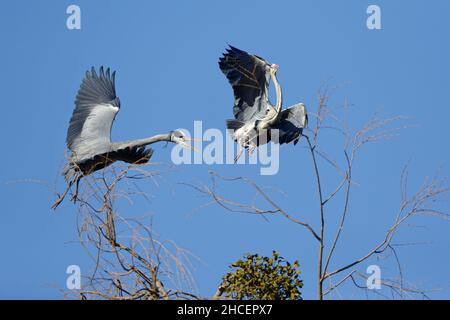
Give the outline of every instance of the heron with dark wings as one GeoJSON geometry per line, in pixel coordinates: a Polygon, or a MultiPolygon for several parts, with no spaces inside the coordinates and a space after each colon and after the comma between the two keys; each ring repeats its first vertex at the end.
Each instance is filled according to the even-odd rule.
{"type": "Polygon", "coordinates": [[[240,145],[240,151],[234,160],[237,161],[245,149],[249,149],[250,154],[258,146],[271,141],[282,144],[297,143],[301,136],[303,131],[307,124],[307,112],[303,103],[296,104],[282,111],[282,92],[276,76],[278,65],[269,63],[260,57],[230,46],[219,60],[219,67],[231,84],[234,94],[234,102],[233,111],[235,119],[225,121],[226,125],[233,138],[240,145]],[[273,106],[268,99],[269,81],[273,82],[276,93],[276,102],[273,106]]]}
{"type": "Polygon", "coordinates": [[[73,183],[77,185],[74,197],[76,201],[78,185],[81,178],[106,167],[117,161],[121,161],[133,164],[143,164],[148,162],[152,156],[153,150],[145,146],[161,141],[172,142],[188,148],[192,148],[183,132],[177,130],[164,134],[160,134],[142,139],[119,142],[111,142],[111,131],[114,120],[121,107],[120,101],[116,94],[115,83],[115,71],[111,74],[109,68],[104,71],[102,66],[98,72],[93,68],[85,74],[75,100],[75,107],[70,121],[66,140],[67,146],[71,153],[67,164],[64,169],[63,174],[68,184],[66,191],[55,203],[51,208],[56,208],[64,198],[73,183]]]}

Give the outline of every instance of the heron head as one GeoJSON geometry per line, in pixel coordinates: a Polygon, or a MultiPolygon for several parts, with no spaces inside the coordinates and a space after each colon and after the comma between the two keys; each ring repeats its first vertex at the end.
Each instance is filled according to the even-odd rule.
{"type": "Polygon", "coordinates": [[[280,65],[275,64],[271,64],[270,67],[270,71],[274,74],[276,74],[277,70],[278,72],[279,66],[280,65]]]}
{"type": "Polygon", "coordinates": [[[182,131],[178,130],[173,130],[175,131],[171,131],[170,136],[171,143],[172,142],[179,144],[177,143],[185,143],[187,139],[186,140],[186,136],[182,131]]]}
{"type": "Polygon", "coordinates": [[[170,132],[170,141],[174,143],[178,144],[183,147],[189,149],[193,149],[191,150],[197,151],[197,149],[192,146],[188,141],[192,141],[194,139],[188,138],[186,134],[179,130],[175,130],[170,132]]]}

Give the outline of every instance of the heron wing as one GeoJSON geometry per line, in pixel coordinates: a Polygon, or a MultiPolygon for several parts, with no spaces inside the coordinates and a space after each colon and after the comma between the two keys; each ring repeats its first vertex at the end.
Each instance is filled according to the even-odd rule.
{"type": "Polygon", "coordinates": [[[294,141],[294,145],[298,142],[303,130],[307,125],[308,120],[307,113],[305,106],[301,103],[290,107],[286,109],[281,112],[280,121],[271,128],[271,141],[277,141],[274,136],[275,132],[277,132],[272,129],[278,129],[278,141],[280,144],[287,143],[294,141]]]}
{"type": "Polygon", "coordinates": [[[75,100],[75,107],[70,122],[67,134],[66,142],[69,149],[80,159],[100,153],[108,152],[111,141],[111,128],[116,115],[120,108],[120,99],[116,96],[115,85],[115,71],[111,76],[109,67],[105,73],[102,66],[97,74],[94,68],[86,72],[86,75],[81,84],[75,100]]]}
{"type": "Polygon", "coordinates": [[[76,163],[68,162],[63,171],[66,181],[70,181],[76,174],[76,173],[81,171],[85,175],[87,175],[104,168],[117,161],[122,161],[133,164],[143,164],[148,162],[152,156],[153,150],[150,148],[135,146],[137,147],[125,147],[105,153],[99,153],[81,160],[76,163]]]}
{"type": "Polygon", "coordinates": [[[267,70],[268,63],[263,59],[255,55],[251,55],[246,52],[231,46],[219,60],[219,66],[221,70],[225,75],[229,81],[234,91],[234,103],[233,112],[236,119],[240,121],[248,121],[253,119],[260,114],[265,114],[266,106],[268,102],[267,93],[270,76],[267,70]]]}

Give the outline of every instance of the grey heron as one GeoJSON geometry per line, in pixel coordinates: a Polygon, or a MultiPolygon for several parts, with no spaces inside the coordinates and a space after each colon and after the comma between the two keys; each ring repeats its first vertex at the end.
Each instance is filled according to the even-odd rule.
{"type": "Polygon", "coordinates": [[[231,84],[234,94],[234,102],[233,111],[235,119],[225,121],[226,125],[233,138],[241,146],[241,151],[236,158],[236,162],[246,147],[252,152],[256,147],[271,140],[281,144],[293,142],[295,146],[307,124],[307,111],[303,103],[296,104],[282,111],[282,91],[276,76],[278,65],[269,63],[259,56],[250,54],[231,45],[219,60],[219,67],[231,84]],[[272,79],[276,93],[276,105],[271,104],[268,97],[269,83],[272,79]]]}
{"type": "Polygon", "coordinates": [[[70,121],[66,140],[67,146],[71,153],[68,162],[63,171],[63,175],[68,183],[68,187],[63,195],[55,203],[52,208],[56,208],[62,200],[74,182],[78,185],[81,178],[106,167],[117,161],[121,161],[133,164],[143,164],[149,162],[154,150],[145,147],[156,142],[164,141],[176,143],[188,148],[192,148],[183,132],[177,130],[164,134],[159,134],[146,138],[121,142],[111,142],[111,131],[114,120],[121,107],[120,99],[116,96],[115,81],[115,72],[110,73],[109,67],[104,71],[103,67],[100,67],[99,73],[93,68],[85,74],[75,99],[75,107],[70,121]]]}

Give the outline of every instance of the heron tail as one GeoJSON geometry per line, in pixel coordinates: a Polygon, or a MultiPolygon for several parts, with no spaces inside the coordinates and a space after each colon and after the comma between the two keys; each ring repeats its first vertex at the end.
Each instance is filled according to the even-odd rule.
{"type": "Polygon", "coordinates": [[[242,121],[229,119],[230,120],[226,120],[226,126],[229,133],[233,139],[233,140],[237,140],[238,139],[236,133],[237,131],[245,125],[245,122],[242,121]]]}
{"type": "Polygon", "coordinates": [[[245,122],[242,121],[229,119],[230,120],[226,120],[226,126],[228,130],[231,130],[235,131],[239,129],[245,125],[245,122]]]}

